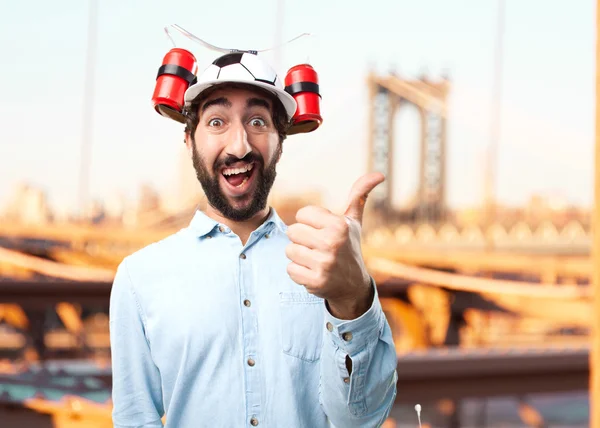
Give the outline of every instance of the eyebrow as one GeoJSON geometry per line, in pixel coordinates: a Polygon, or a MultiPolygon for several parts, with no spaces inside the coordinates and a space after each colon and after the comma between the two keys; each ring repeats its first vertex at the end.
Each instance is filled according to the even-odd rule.
{"type": "Polygon", "coordinates": [[[252,107],[259,106],[266,108],[268,110],[270,110],[270,106],[268,102],[265,100],[261,98],[249,98],[247,101],[246,106],[248,109],[252,107]]]}
{"type": "Polygon", "coordinates": [[[206,102],[202,107],[201,109],[201,113],[202,113],[207,109],[212,106],[223,106],[228,108],[232,108],[232,104],[227,98],[223,97],[221,97],[206,102]]]}

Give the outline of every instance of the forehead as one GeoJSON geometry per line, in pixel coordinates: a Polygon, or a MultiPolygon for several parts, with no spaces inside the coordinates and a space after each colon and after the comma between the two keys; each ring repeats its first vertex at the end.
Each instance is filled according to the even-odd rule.
{"type": "Polygon", "coordinates": [[[268,104],[269,108],[272,108],[271,98],[265,94],[257,90],[238,88],[229,88],[220,88],[213,91],[202,103],[201,108],[211,101],[221,98],[226,98],[233,106],[241,104],[245,107],[247,105],[249,100],[254,99],[264,100],[268,104]]]}

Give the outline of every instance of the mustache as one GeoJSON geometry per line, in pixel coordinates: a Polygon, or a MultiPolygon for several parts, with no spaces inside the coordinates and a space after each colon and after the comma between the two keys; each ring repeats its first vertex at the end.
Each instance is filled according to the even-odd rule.
{"type": "Polygon", "coordinates": [[[254,162],[258,164],[263,165],[264,161],[263,157],[258,153],[254,152],[250,152],[245,156],[241,159],[237,157],[232,155],[228,155],[221,159],[217,160],[214,165],[214,172],[219,171],[223,167],[229,167],[235,163],[240,161],[248,163],[254,162]]]}

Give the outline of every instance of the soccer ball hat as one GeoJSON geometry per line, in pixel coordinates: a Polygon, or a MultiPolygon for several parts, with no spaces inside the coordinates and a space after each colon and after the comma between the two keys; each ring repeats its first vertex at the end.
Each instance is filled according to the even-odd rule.
{"type": "Polygon", "coordinates": [[[320,126],[323,120],[320,111],[320,93],[317,73],[310,64],[298,64],[288,70],[283,81],[269,65],[257,56],[257,51],[246,51],[232,50],[216,59],[198,78],[197,73],[198,68],[196,58],[190,51],[179,48],[172,48],[164,57],[158,72],[152,100],[153,108],[161,115],[181,123],[186,123],[185,109],[205,90],[216,85],[227,83],[244,83],[265,89],[275,95],[281,102],[286,112],[290,126],[287,131],[287,135],[312,132],[320,126]]]}
{"type": "Polygon", "coordinates": [[[285,90],[281,80],[271,66],[261,59],[255,54],[247,52],[232,52],[221,56],[208,66],[192,85],[185,91],[184,100],[186,106],[190,106],[191,102],[200,94],[207,89],[213,86],[225,83],[243,83],[262,88],[271,92],[281,101],[286,111],[289,121],[293,118],[297,108],[297,101],[285,90]]]}

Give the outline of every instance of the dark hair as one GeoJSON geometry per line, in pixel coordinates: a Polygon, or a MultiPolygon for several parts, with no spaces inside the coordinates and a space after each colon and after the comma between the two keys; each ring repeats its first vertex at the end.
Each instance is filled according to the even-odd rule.
{"type": "Polygon", "coordinates": [[[185,120],[185,133],[193,137],[199,122],[199,107],[216,91],[224,88],[246,90],[254,92],[263,96],[271,100],[272,106],[272,119],[275,127],[279,135],[279,140],[280,144],[284,141],[291,123],[287,118],[286,110],[280,100],[271,92],[265,89],[250,84],[238,82],[229,82],[216,85],[209,88],[202,92],[192,101],[190,105],[184,108],[185,120]]]}

